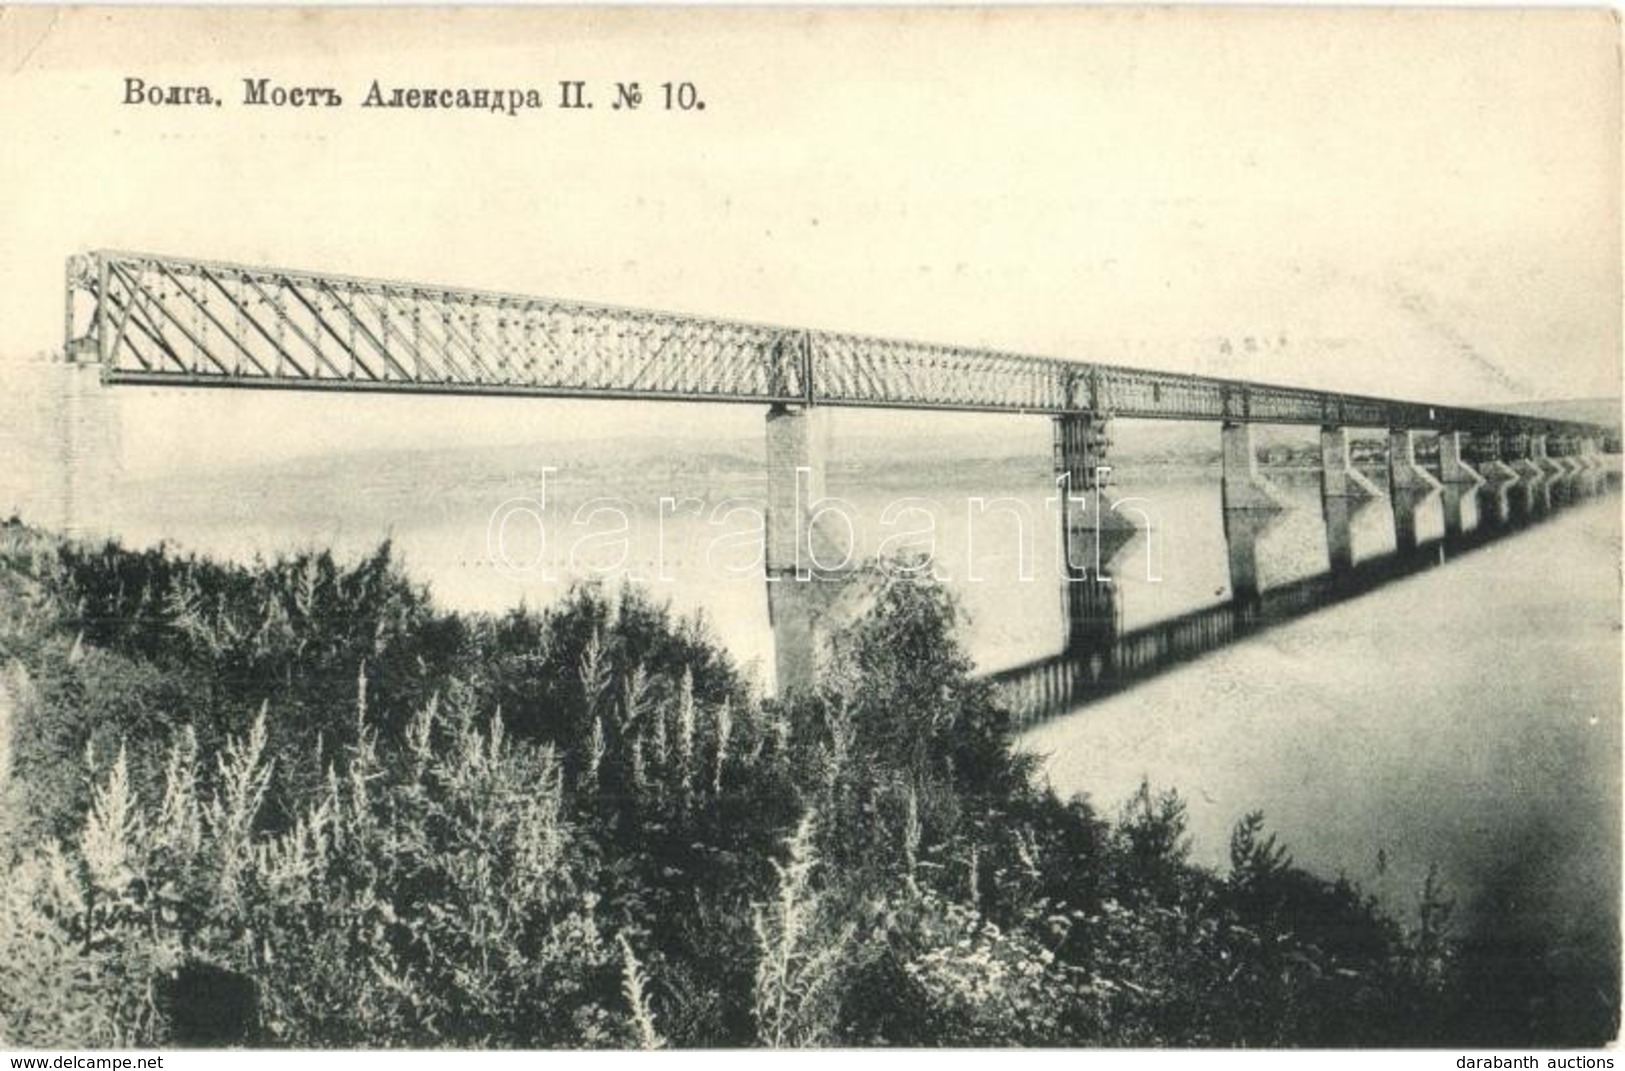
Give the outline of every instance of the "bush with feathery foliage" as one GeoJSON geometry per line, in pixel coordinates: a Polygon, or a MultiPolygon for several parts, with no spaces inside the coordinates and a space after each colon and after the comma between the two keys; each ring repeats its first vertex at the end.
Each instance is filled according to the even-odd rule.
{"type": "Polygon", "coordinates": [[[14,755],[31,792],[11,813],[0,898],[0,960],[21,966],[0,981],[0,1037],[19,1045],[111,1046],[186,1043],[340,1046],[1391,1044],[1427,1039],[1457,985],[1452,949],[1437,895],[1416,934],[1401,930],[1347,883],[1328,883],[1298,870],[1253,816],[1236,829],[1227,874],[1190,863],[1180,799],[1144,788],[1113,821],[1035,785],[1032,759],[1012,748],[1006,712],[955,641],[955,604],[939,586],[899,578],[879,587],[871,610],[835,639],[837,669],[814,694],[764,701],[698,622],[677,620],[638,591],[580,587],[547,611],[469,617],[443,613],[380,551],[349,567],[316,553],[242,567],[114,547],[39,549],[7,553],[4,652],[20,680],[14,755]]]}

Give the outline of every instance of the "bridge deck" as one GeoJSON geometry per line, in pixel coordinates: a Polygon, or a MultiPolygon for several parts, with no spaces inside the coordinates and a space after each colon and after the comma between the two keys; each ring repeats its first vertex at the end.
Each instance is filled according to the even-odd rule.
{"type": "Polygon", "coordinates": [[[67,343],[69,358],[98,360],[111,383],[717,401],[1053,414],[1083,412],[1123,417],[1594,436],[1603,430],[1573,422],[980,349],[750,323],[511,294],[130,253],[98,252],[69,259],[67,343]]]}

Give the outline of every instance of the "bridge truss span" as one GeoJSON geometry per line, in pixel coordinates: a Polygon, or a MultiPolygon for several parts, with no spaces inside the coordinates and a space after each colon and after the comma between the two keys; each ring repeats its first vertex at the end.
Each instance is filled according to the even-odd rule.
{"type": "Polygon", "coordinates": [[[89,348],[112,381],[311,388],[786,401],[806,399],[804,333],[762,326],[479,291],[139,255],[101,253],[69,262],[69,348],[89,348]]]}
{"type": "Polygon", "coordinates": [[[1116,417],[1450,430],[1487,433],[1596,434],[1590,426],[1513,415],[996,351],[458,288],[133,253],[100,251],[70,258],[67,273],[66,343],[69,360],[98,363],[109,383],[685,400],[1053,414],[1086,413],[1116,417]]]}

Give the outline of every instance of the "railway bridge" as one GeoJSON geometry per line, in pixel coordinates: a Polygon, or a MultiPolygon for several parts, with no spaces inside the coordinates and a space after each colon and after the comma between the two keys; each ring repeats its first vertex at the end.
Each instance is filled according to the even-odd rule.
{"type": "MultiPolygon", "coordinates": [[[[1321,490],[1332,575],[1352,575],[1351,502],[1388,494],[1400,553],[1417,547],[1416,508],[1437,493],[1444,497],[1447,535],[1461,535],[1459,505],[1463,493],[1483,494],[1493,510],[1507,511],[1518,494],[1525,514],[1550,503],[1553,490],[1595,488],[1620,447],[1616,428],[1514,413],[1149,370],[1099,363],[602,305],[560,299],[103,250],[67,261],[64,366],[68,375],[64,526],[82,526],[109,436],[100,417],[109,389],[123,385],[647,400],[752,404],[765,412],[767,479],[763,560],[780,692],[812,684],[834,611],[820,568],[817,500],[823,497],[824,448],[815,429],[821,413],[837,406],[1023,414],[1052,422],[1065,568],[1060,584],[1067,626],[1061,657],[1003,677],[1040,706],[1099,669],[1101,650],[1119,644],[1109,561],[1136,534],[1134,515],[1105,505],[1099,489],[1111,478],[1113,425],[1139,419],[1199,421],[1217,425],[1232,592],[1243,608],[1260,604],[1255,538],[1260,518],[1283,507],[1258,465],[1253,433],[1260,425],[1306,425],[1320,428],[1321,490]],[[1386,490],[1353,463],[1350,433],[1380,429],[1387,442],[1386,490]],[[1419,458],[1419,441],[1437,461],[1430,471],[1419,458]]],[[[1193,621],[1179,626],[1192,636],[1225,629],[1193,621]]]]}

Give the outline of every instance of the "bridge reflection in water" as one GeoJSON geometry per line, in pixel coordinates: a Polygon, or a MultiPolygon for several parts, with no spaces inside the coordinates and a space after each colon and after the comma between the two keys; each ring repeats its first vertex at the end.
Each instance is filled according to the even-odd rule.
{"type": "Polygon", "coordinates": [[[1079,577],[1067,588],[1068,637],[1062,652],[988,675],[1013,713],[1014,728],[1021,729],[1086,706],[1220,648],[1446,562],[1484,546],[1516,535],[1585,499],[1620,489],[1618,473],[1595,473],[1564,478],[1533,479],[1471,487],[1447,483],[1437,491],[1444,516],[1444,537],[1420,544],[1414,537],[1414,511],[1432,495],[1401,490],[1394,500],[1325,497],[1330,571],[1259,590],[1257,552],[1259,538],[1280,515],[1271,512],[1231,509],[1224,513],[1234,596],[1230,600],[1126,631],[1119,628],[1121,586],[1092,576],[1079,577]],[[1399,549],[1356,562],[1347,533],[1355,515],[1393,507],[1399,549]]]}

